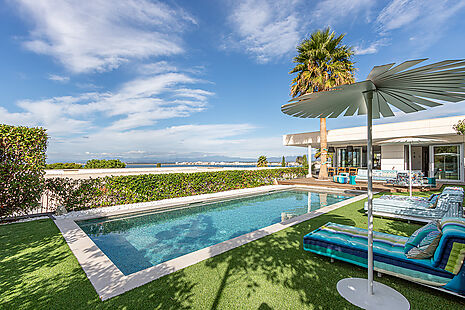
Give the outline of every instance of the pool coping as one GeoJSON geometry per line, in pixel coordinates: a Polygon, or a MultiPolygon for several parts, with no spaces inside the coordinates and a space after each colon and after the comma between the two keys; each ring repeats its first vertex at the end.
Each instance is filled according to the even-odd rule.
{"type": "Polygon", "coordinates": [[[235,190],[217,193],[170,199],[141,204],[133,204],[133,208],[120,209],[108,207],[92,214],[84,213],[75,213],[71,216],[57,216],[54,221],[102,301],[116,296],[169,274],[253,241],[349,204],[367,198],[366,192],[341,190],[332,188],[328,188],[297,185],[272,185],[249,189],[235,190]],[[75,222],[93,218],[111,216],[136,212],[166,210],[168,206],[179,207],[183,203],[187,206],[192,203],[207,202],[232,198],[244,197],[255,194],[284,190],[299,189],[330,193],[358,193],[359,195],[305,214],[263,228],[211,246],[196,251],[125,276],[75,222]]]}

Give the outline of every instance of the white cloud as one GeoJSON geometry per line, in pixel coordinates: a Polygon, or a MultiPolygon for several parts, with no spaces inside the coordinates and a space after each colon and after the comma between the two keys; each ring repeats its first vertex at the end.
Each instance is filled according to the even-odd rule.
{"type": "Polygon", "coordinates": [[[91,92],[78,95],[57,97],[40,100],[22,100],[17,103],[18,112],[11,112],[0,106],[0,123],[46,127],[50,137],[48,153],[50,162],[66,160],[83,161],[90,158],[105,157],[142,160],[147,159],[188,158],[197,159],[203,155],[216,156],[255,158],[260,155],[279,156],[286,154],[300,154],[303,150],[283,147],[281,136],[247,138],[256,127],[249,123],[218,124],[189,124],[157,128],[157,121],[176,117],[184,117],[205,109],[209,98],[215,94],[207,90],[187,86],[199,83],[195,78],[181,73],[167,73],[129,81],[113,92],[91,92]]]}
{"type": "Polygon", "coordinates": [[[57,143],[52,140],[50,144],[49,160],[60,160],[64,158],[77,161],[92,158],[118,158],[142,160],[175,160],[179,158],[190,158],[195,161],[204,156],[217,156],[251,158],[256,158],[260,155],[280,157],[284,154],[304,154],[307,149],[283,147],[282,136],[246,138],[242,135],[249,135],[257,127],[246,123],[238,124],[192,124],[156,129],[143,129],[119,132],[115,132],[104,129],[90,134],[84,139],[80,137],[70,138],[64,143],[57,143]]]}
{"type": "Polygon", "coordinates": [[[128,130],[140,127],[154,125],[158,120],[176,117],[185,117],[202,110],[206,107],[208,99],[213,93],[205,90],[185,87],[189,85],[200,81],[183,73],[167,73],[154,76],[135,79],[124,84],[114,92],[93,92],[85,93],[75,96],[65,96],[39,100],[23,100],[16,103],[23,112],[15,113],[10,113],[3,108],[0,117],[0,121],[7,123],[46,127],[50,133],[59,136],[70,136],[74,134],[86,132],[93,128],[100,128],[105,125],[107,130],[120,131],[128,130]]]}
{"type": "Polygon", "coordinates": [[[144,64],[139,66],[138,67],[138,72],[142,74],[150,74],[148,75],[170,72],[177,72],[178,68],[175,66],[171,64],[166,61],[158,61],[160,62],[144,64]]]}
{"type": "Polygon", "coordinates": [[[387,45],[387,41],[384,37],[383,39],[378,40],[371,43],[367,46],[360,45],[356,45],[354,48],[354,53],[357,55],[376,54],[379,51],[380,47],[386,46],[387,45]]]}
{"type": "Polygon", "coordinates": [[[444,33],[448,22],[453,15],[456,14],[465,7],[465,0],[457,1],[417,0],[394,0],[381,11],[376,20],[378,30],[381,35],[386,35],[395,30],[399,30],[409,32],[410,40],[417,38],[422,38],[414,44],[418,48],[425,48],[435,43],[444,33]]]}
{"type": "MultiPolygon", "coordinates": [[[[244,48],[248,53],[253,55],[261,63],[265,63],[283,56],[294,50],[301,36],[300,32],[303,27],[304,21],[299,19],[300,12],[295,10],[295,6],[299,1],[283,1],[247,0],[234,7],[230,19],[234,32],[230,43],[225,45],[231,45],[239,44],[239,48],[244,48]]],[[[231,46],[224,46],[225,49],[231,46]]]]}
{"type": "Polygon", "coordinates": [[[334,24],[339,23],[345,20],[345,18],[349,17],[353,19],[358,19],[361,14],[364,15],[365,20],[368,22],[370,21],[371,11],[372,7],[375,5],[375,1],[369,0],[325,0],[318,3],[315,10],[314,14],[311,16],[321,22],[328,24],[334,24]]]}
{"type": "Polygon", "coordinates": [[[54,81],[62,83],[66,83],[71,79],[67,76],[64,76],[53,74],[49,74],[48,79],[54,81]]]}
{"type": "Polygon", "coordinates": [[[377,18],[377,22],[379,25],[382,31],[387,31],[399,28],[412,22],[418,18],[423,12],[427,14],[422,6],[427,1],[420,1],[398,0],[394,0],[381,11],[377,18]]]}
{"type": "Polygon", "coordinates": [[[108,0],[90,1],[63,0],[59,1],[45,0],[15,0],[22,15],[34,26],[24,44],[26,48],[40,54],[51,55],[74,73],[111,70],[132,59],[136,58],[143,59],[151,56],[170,55],[184,52],[179,34],[189,25],[196,24],[195,20],[181,9],[173,9],[164,4],[147,0],[115,1],[108,0]]]}
{"type": "Polygon", "coordinates": [[[371,18],[374,1],[366,0],[327,0],[321,1],[311,6],[302,0],[286,1],[246,0],[239,3],[233,1],[234,7],[229,18],[233,29],[232,35],[228,37],[222,47],[224,49],[234,48],[241,49],[254,56],[259,63],[265,63],[285,56],[295,51],[297,45],[304,37],[309,29],[312,31],[323,28],[327,25],[340,23],[348,19],[357,19],[362,18],[369,22],[371,18]]]}

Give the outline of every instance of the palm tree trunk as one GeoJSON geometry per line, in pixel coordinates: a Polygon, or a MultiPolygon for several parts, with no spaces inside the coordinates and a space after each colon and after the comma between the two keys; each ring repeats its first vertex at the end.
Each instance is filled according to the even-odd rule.
{"type": "Polygon", "coordinates": [[[328,178],[327,167],[326,160],[327,162],[327,136],[326,123],[326,119],[324,118],[320,118],[320,146],[321,154],[320,158],[321,164],[318,179],[322,180],[326,180],[328,178]]]}

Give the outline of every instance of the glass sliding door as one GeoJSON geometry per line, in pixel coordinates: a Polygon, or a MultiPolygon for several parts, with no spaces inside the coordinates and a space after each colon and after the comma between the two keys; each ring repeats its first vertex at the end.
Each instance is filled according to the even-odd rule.
{"type": "Polygon", "coordinates": [[[449,180],[461,180],[461,154],[460,145],[441,145],[437,146],[432,146],[432,157],[433,176],[437,179],[446,181],[449,180]]]}
{"type": "Polygon", "coordinates": [[[349,150],[348,148],[338,148],[337,151],[337,161],[338,167],[361,167],[361,157],[362,151],[361,147],[353,147],[353,148],[349,150]]]}

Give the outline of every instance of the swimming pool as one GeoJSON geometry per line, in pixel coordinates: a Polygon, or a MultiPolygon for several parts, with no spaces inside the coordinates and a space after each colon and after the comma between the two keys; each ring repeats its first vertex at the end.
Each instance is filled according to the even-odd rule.
{"type": "Polygon", "coordinates": [[[312,192],[297,190],[282,191],[223,201],[196,204],[169,211],[126,215],[81,221],[75,221],[79,226],[124,275],[128,275],[190,253],[256,230],[260,229],[347,199],[353,197],[346,195],[312,192]]]}

